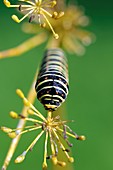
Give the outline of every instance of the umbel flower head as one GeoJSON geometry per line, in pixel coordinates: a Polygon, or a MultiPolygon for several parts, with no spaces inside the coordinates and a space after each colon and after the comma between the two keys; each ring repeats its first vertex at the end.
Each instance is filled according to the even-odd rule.
{"type": "Polygon", "coordinates": [[[62,121],[60,118],[60,116],[53,117],[51,111],[48,111],[47,119],[29,102],[20,89],[17,89],[16,91],[20,98],[22,98],[22,99],[24,103],[28,108],[28,113],[29,115],[33,115],[37,118],[29,118],[17,113],[13,111],[10,112],[10,116],[15,119],[24,119],[27,121],[33,122],[31,123],[33,124],[29,126],[25,126],[23,130],[21,128],[13,129],[6,127],[1,127],[1,130],[7,133],[9,137],[14,138],[18,135],[33,131],[39,131],[39,133],[28,147],[27,149],[23,151],[23,153],[18,156],[15,160],[15,163],[19,163],[23,161],[25,158],[28,151],[32,150],[34,146],[41,137],[43,135],[45,135],[44,148],[44,158],[42,166],[42,169],[45,170],[47,167],[47,159],[51,159],[53,163],[53,164],[62,166],[62,167],[66,166],[66,162],[62,161],[63,160],[58,160],[59,150],[60,148],[67,158],[70,163],[74,162],[74,158],[69,156],[69,151],[71,150],[67,147],[72,147],[73,145],[68,141],[68,137],[70,136],[78,140],[85,140],[85,136],[79,136],[74,132],[70,129],[70,127],[66,125],[67,121],[62,121]],[[48,146],[50,143],[51,152],[52,153],[48,154],[48,146]],[[66,148],[62,142],[62,139],[64,139],[64,140],[66,144],[66,148]]]}
{"type": "Polygon", "coordinates": [[[15,7],[19,9],[19,11],[20,11],[24,14],[25,14],[20,20],[16,15],[12,15],[12,19],[18,23],[19,23],[25,19],[27,17],[29,17],[29,22],[32,22],[33,20],[38,21],[39,25],[44,28],[45,26],[46,28],[46,22],[53,33],[54,36],[57,40],[59,36],[55,32],[48,18],[48,17],[52,18],[57,19],[63,16],[64,14],[64,12],[59,12],[58,14],[55,10],[52,15],[51,12],[50,14],[52,8],[54,8],[54,7],[57,3],[57,1],[55,0],[18,0],[23,3],[22,4],[16,5],[12,5],[9,0],[4,0],[4,4],[8,7],[15,7]]]}
{"type": "MultiPolygon", "coordinates": [[[[25,23],[24,23],[22,28],[25,33],[36,34],[31,38],[19,45],[10,49],[0,52],[0,58],[3,58],[11,56],[18,56],[22,54],[27,51],[28,51],[46,41],[47,41],[47,47],[50,48],[54,48],[59,47],[64,49],[69,53],[75,54],[79,56],[84,54],[85,50],[85,46],[87,46],[91,44],[95,39],[95,35],[85,29],[87,25],[88,27],[89,22],[89,18],[85,15],[84,10],[83,8],[77,5],[71,5],[65,6],[64,2],[59,0],[57,0],[57,3],[54,10],[59,12],[59,16],[60,14],[60,7],[62,7],[62,10],[65,11],[65,15],[56,21],[50,17],[49,20],[52,26],[52,30],[56,30],[57,34],[55,32],[54,35],[58,38],[57,40],[53,37],[53,33],[51,32],[51,28],[47,24],[46,29],[41,29],[37,24],[31,23],[33,24],[25,23]],[[59,39],[58,37],[59,34],[59,39]]],[[[4,0],[4,3],[9,7],[13,6],[6,0],[4,0]]],[[[20,5],[16,5],[18,9],[19,8],[21,7],[21,11],[22,13],[22,8],[20,5]]],[[[30,13],[29,17],[30,16],[32,18],[30,13]]],[[[36,16],[34,19],[36,20],[36,16]]],[[[28,3],[28,1],[25,2],[28,3]]],[[[61,14],[63,14],[62,11],[61,14]]],[[[41,13],[40,16],[42,15],[41,13]]],[[[31,18],[30,21],[32,20],[31,18]]]]}
{"type": "MultiPolygon", "coordinates": [[[[83,55],[85,51],[85,46],[87,46],[91,44],[95,39],[95,38],[94,34],[86,30],[85,29],[86,25],[87,27],[89,23],[89,18],[85,15],[84,10],[83,8],[78,6],[79,5],[69,5],[64,8],[65,14],[65,15],[55,22],[53,22],[55,21],[50,19],[50,21],[54,29],[55,29],[59,36],[59,38],[60,39],[56,40],[51,35],[50,28],[49,30],[47,26],[46,32],[49,38],[48,46],[57,46],[63,48],[69,53],[73,53],[79,55],[83,55]]],[[[23,31],[27,33],[40,33],[38,32],[41,30],[37,29],[37,25],[34,24],[30,25],[26,24],[28,23],[24,23],[23,27],[23,31]]],[[[58,12],[60,3],[58,0],[57,4],[56,9],[58,12]]]]}

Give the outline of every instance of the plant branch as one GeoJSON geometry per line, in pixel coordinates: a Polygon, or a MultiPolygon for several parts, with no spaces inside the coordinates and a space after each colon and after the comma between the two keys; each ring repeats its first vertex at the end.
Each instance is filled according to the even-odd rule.
{"type": "MultiPolygon", "coordinates": [[[[2,170],[6,170],[10,162],[15,151],[17,145],[20,139],[21,135],[17,135],[12,141],[7,154],[3,165],[2,170]]],[[[34,87],[35,85],[37,73],[37,72],[36,70],[36,74],[35,76],[32,84],[28,94],[27,97],[28,100],[32,103],[34,103],[34,101],[36,97],[35,87],[34,87]]],[[[21,119],[20,121],[19,119],[19,122],[17,126],[17,128],[21,128],[21,132],[22,131],[24,127],[26,122],[25,119],[21,119]]],[[[22,115],[26,117],[28,117],[28,115],[27,111],[28,107],[26,106],[24,106],[22,111],[22,115]]]]}
{"type": "Polygon", "coordinates": [[[47,38],[47,37],[46,33],[41,33],[37,35],[36,35],[33,37],[25,41],[21,44],[13,48],[11,48],[7,50],[1,51],[0,54],[0,59],[11,57],[19,56],[20,55],[32,49],[33,48],[34,48],[39,45],[45,42],[47,38]]]}

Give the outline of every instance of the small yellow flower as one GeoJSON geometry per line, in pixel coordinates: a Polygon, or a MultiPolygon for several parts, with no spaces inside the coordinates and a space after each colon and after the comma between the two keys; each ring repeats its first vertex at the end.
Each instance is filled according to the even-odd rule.
{"type": "Polygon", "coordinates": [[[53,33],[54,37],[57,39],[59,38],[58,34],[56,34],[48,18],[48,17],[52,18],[57,19],[63,16],[64,14],[64,12],[57,13],[55,10],[52,15],[49,11],[57,4],[57,1],[55,0],[18,0],[23,3],[22,4],[16,5],[12,5],[8,0],[4,0],[4,4],[8,7],[15,7],[19,9],[19,11],[20,11],[25,14],[20,20],[16,15],[12,15],[12,19],[16,22],[19,23],[25,19],[27,17],[29,17],[29,22],[32,22],[33,20],[38,21],[39,25],[44,28],[45,26],[46,28],[46,23],[47,23],[53,33]]]}
{"type": "Polygon", "coordinates": [[[68,141],[68,137],[70,136],[78,140],[85,140],[85,136],[79,136],[74,132],[70,129],[70,127],[66,125],[67,121],[62,121],[60,118],[60,116],[53,117],[52,115],[52,111],[48,111],[47,119],[29,102],[20,89],[16,89],[18,90],[16,91],[20,98],[22,98],[24,105],[26,105],[28,108],[28,114],[32,116],[32,115],[36,116],[36,119],[34,118],[29,118],[17,113],[12,111],[10,112],[10,116],[14,119],[24,119],[24,120],[32,122],[32,125],[28,126],[25,126],[23,130],[20,128],[13,129],[5,127],[1,127],[1,130],[7,133],[9,137],[14,138],[19,135],[29,132],[34,131],[39,131],[39,133],[28,147],[27,149],[23,151],[23,153],[18,156],[15,160],[15,163],[19,163],[23,161],[25,158],[28,151],[32,150],[34,146],[41,137],[43,135],[45,135],[44,148],[44,157],[42,167],[43,170],[47,169],[47,159],[51,159],[53,163],[53,164],[58,165],[64,167],[66,166],[66,162],[58,160],[59,150],[60,148],[67,158],[70,163],[74,162],[74,158],[69,156],[69,151],[71,150],[67,147],[72,147],[73,145],[68,141]],[[50,144],[51,152],[50,156],[49,154],[48,156],[48,144],[50,144]],[[66,148],[62,142],[62,140],[63,138],[65,142],[67,146],[66,148]],[[40,120],[37,119],[38,117],[40,120]]]}

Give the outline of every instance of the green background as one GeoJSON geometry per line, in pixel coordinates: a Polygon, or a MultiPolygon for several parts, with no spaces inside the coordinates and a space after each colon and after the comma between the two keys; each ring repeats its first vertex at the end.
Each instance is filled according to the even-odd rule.
{"type": "MultiPolygon", "coordinates": [[[[82,57],[78,57],[74,55],[68,55],[70,79],[70,92],[66,102],[67,111],[69,120],[75,120],[75,123],[70,124],[73,129],[79,134],[84,134],[87,138],[85,142],[71,140],[74,144],[73,151],[73,155],[76,161],[74,164],[74,169],[79,170],[113,170],[113,1],[91,0],[90,1],[78,0],[79,4],[84,6],[87,14],[91,19],[91,23],[88,29],[93,32],[94,32],[97,38],[95,43],[87,47],[85,55],[82,57]]],[[[10,110],[14,110],[21,113],[22,105],[22,101],[17,96],[15,92],[16,88],[21,88],[24,92],[27,95],[37,67],[40,63],[43,53],[45,45],[43,45],[31,50],[20,57],[11,58],[0,60],[0,125],[5,125],[11,127],[16,127],[17,121],[11,119],[8,114],[10,110]]],[[[0,50],[4,50],[15,46],[19,44],[30,37],[30,35],[24,34],[21,30],[21,24],[16,23],[11,20],[10,16],[15,13],[15,9],[7,9],[0,0],[0,50]]],[[[11,170],[22,170],[41,169],[42,158],[43,154],[42,147],[43,137],[38,143],[32,153],[28,153],[26,160],[22,163],[17,165],[14,164],[14,159],[25,149],[32,139],[32,135],[23,135],[8,169],[11,170]]],[[[0,131],[0,168],[2,165],[6,154],[11,141],[6,134],[0,131]]],[[[37,100],[34,104],[39,107],[41,111],[45,112],[37,100]]],[[[50,164],[48,169],[51,169],[50,164]]]]}

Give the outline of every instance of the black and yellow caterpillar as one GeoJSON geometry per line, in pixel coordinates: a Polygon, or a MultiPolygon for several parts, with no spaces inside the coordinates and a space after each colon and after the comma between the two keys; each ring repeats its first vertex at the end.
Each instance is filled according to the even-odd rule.
{"type": "Polygon", "coordinates": [[[64,53],[61,49],[57,48],[53,49],[50,49],[46,50],[42,62],[39,72],[35,87],[37,93],[37,97],[39,100],[44,106],[46,110],[50,110],[53,111],[57,109],[65,100],[68,94],[69,89],[68,80],[68,71],[67,58],[66,58],[64,53]]]}

